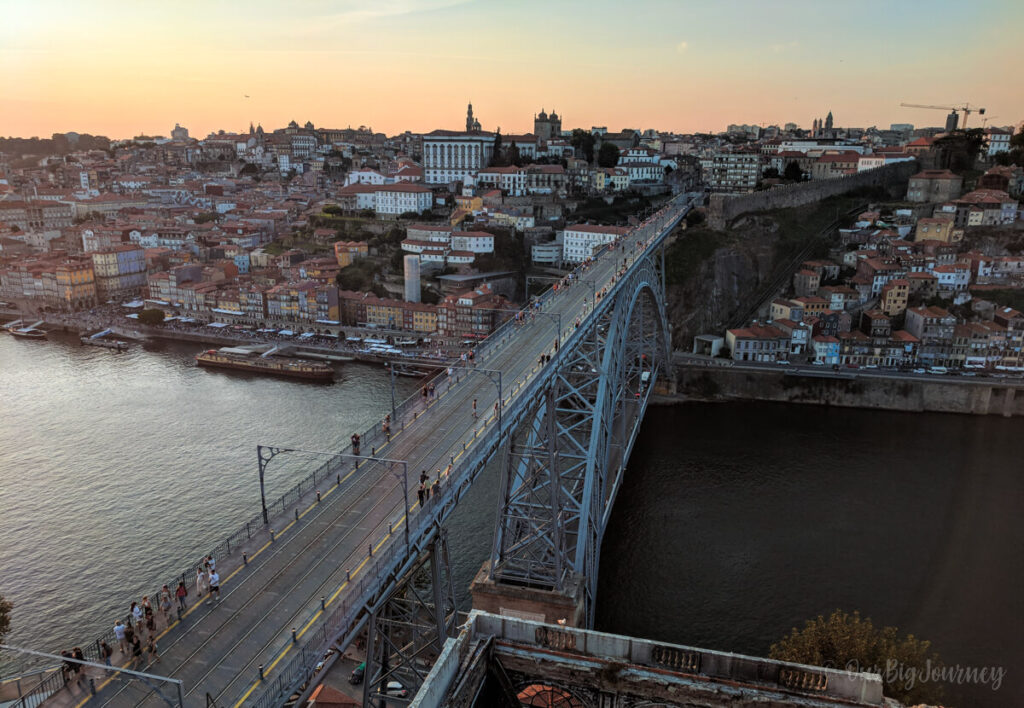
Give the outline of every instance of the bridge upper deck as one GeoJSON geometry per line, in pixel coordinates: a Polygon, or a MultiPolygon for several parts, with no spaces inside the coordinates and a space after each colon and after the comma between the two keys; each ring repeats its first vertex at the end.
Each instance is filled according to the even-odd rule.
{"type": "MultiPolygon", "coordinates": [[[[383,567],[404,561],[407,533],[414,538],[444,513],[444,497],[458,484],[464,463],[479,453],[477,448],[495,444],[498,419],[546,369],[538,361],[570,338],[576,319],[584,320],[602,305],[601,293],[609,293],[649,246],[658,244],[688,211],[690,203],[684,194],[575,271],[572,278],[546,294],[539,307],[540,316],[509,322],[477,349],[471,369],[452,369],[451,381],[421,407],[411,406],[408,419],[392,422],[393,435],[374,450],[377,461],[366,460],[338,475],[339,482],[308,507],[298,520],[283,519],[286,526],[250,556],[248,565],[226,568],[219,603],[199,607],[161,640],[161,662],[151,669],[185,682],[186,702],[196,706],[210,696],[218,706],[255,705],[271,685],[287,686],[291,662],[311,658],[300,654],[304,645],[317,646],[316,638],[330,636],[327,627],[343,613],[359,612],[364,597],[379,583],[383,567]],[[421,471],[426,471],[436,492],[421,505],[417,493],[421,471]]],[[[109,681],[92,705],[156,705],[161,702],[149,686],[136,682],[109,681]]]]}

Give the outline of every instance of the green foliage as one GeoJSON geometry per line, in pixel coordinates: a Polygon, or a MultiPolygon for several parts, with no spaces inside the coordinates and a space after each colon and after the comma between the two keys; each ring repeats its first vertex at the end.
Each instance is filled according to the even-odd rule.
{"type": "Polygon", "coordinates": [[[927,668],[942,667],[938,655],[930,650],[930,642],[920,640],[911,635],[901,637],[895,627],[876,628],[870,619],[860,617],[858,612],[850,614],[837,609],[827,618],[821,616],[807,621],[802,631],[794,628],[788,636],[770,647],[769,657],[776,660],[858,671],[873,671],[882,675],[885,694],[908,705],[920,703],[939,703],[942,693],[940,685],[936,682],[919,680],[927,668]]]}
{"type": "Polygon", "coordinates": [[[803,179],[803,173],[799,165],[796,161],[790,161],[784,169],[783,178],[789,181],[799,181],[803,179]]]}
{"type": "Polygon", "coordinates": [[[335,216],[340,216],[344,214],[344,210],[339,206],[335,204],[328,204],[323,207],[322,212],[325,214],[335,216]]]}
{"type": "Polygon", "coordinates": [[[597,160],[600,167],[609,168],[614,167],[619,163],[620,152],[619,148],[611,142],[603,142],[598,152],[597,160]]]}
{"type": "Polygon", "coordinates": [[[11,612],[13,608],[13,604],[0,595],[0,642],[1,644],[10,628],[10,620],[11,612]]]}
{"type": "Polygon", "coordinates": [[[685,283],[696,275],[702,263],[709,259],[717,249],[728,242],[729,238],[727,234],[704,228],[688,228],[684,235],[677,239],[666,251],[665,259],[666,281],[667,285],[681,285],[685,283]]]}
{"type": "Polygon", "coordinates": [[[431,289],[425,289],[421,289],[421,301],[426,304],[435,305],[440,302],[440,294],[431,289]]]}
{"type": "Polygon", "coordinates": [[[281,255],[286,250],[286,246],[280,241],[273,241],[263,246],[264,252],[274,256],[281,255]]]}
{"type": "Polygon", "coordinates": [[[778,169],[774,167],[768,167],[764,172],[762,177],[770,179],[778,178],[780,175],[778,169]]]}
{"type": "Polygon", "coordinates": [[[645,196],[616,196],[610,205],[601,197],[593,197],[579,203],[573,217],[577,221],[593,221],[603,224],[622,224],[631,216],[641,211],[651,203],[645,196]]]}
{"type": "Polygon", "coordinates": [[[1024,290],[1012,289],[1001,289],[997,290],[991,290],[980,294],[984,299],[994,303],[1001,307],[1009,307],[1024,312],[1024,290]]]}
{"type": "Polygon", "coordinates": [[[214,221],[218,221],[222,215],[216,212],[205,212],[196,216],[195,216],[193,220],[195,224],[202,224],[214,221]]]}
{"type": "Polygon", "coordinates": [[[162,324],[165,318],[165,312],[159,309],[144,309],[139,314],[138,319],[140,323],[147,325],[158,325],[162,324]]]}
{"type": "Polygon", "coordinates": [[[595,136],[588,131],[580,129],[573,129],[570,141],[573,147],[582,154],[588,163],[593,163],[594,157],[595,136]]]}
{"type": "Polygon", "coordinates": [[[361,292],[371,291],[375,283],[375,277],[380,269],[373,261],[362,259],[340,270],[336,278],[336,281],[340,289],[361,292]]]}
{"type": "Polygon", "coordinates": [[[703,223],[705,220],[705,214],[702,210],[694,209],[687,213],[685,219],[688,227],[693,227],[703,223]]]}
{"type": "Polygon", "coordinates": [[[935,141],[933,145],[940,152],[940,165],[958,173],[971,169],[985,141],[985,135],[981,129],[976,128],[965,131],[956,131],[935,141]]]}

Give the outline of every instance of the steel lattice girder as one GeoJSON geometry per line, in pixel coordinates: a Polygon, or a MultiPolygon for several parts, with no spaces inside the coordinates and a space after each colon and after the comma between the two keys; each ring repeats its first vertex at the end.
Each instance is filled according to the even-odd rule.
{"type": "Polygon", "coordinates": [[[447,542],[447,531],[441,526],[427,550],[420,554],[415,564],[405,573],[389,596],[373,609],[368,626],[364,694],[364,706],[372,705],[372,701],[383,698],[389,681],[398,681],[407,692],[408,698],[390,695],[386,698],[388,702],[406,703],[415,695],[442,649],[447,638],[454,635],[456,607],[447,542]]]}
{"type": "Polygon", "coordinates": [[[557,368],[545,391],[511,436],[502,477],[501,502],[492,559],[492,576],[499,582],[563,591],[571,574],[584,577],[588,622],[592,624],[600,544],[621,475],[651,388],[668,360],[668,329],[665,314],[660,254],[651,252],[639,263],[601,304],[574,345],[558,354],[557,368]],[[641,386],[641,371],[650,371],[649,384],[641,386]]]}

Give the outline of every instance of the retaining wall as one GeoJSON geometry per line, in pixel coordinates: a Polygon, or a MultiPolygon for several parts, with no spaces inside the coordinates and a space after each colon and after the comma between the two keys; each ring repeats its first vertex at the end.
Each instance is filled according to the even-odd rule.
{"type": "Polygon", "coordinates": [[[1024,387],[996,379],[986,379],[958,382],[938,376],[933,379],[906,378],[898,379],[858,375],[853,378],[832,378],[793,374],[771,370],[734,369],[730,367],[702,367],[679,365],[676,369],[676,379],[663,395],[658,396],[657,402],[762,400],[767,401],[915,412],[938,412],[983,415],[1024,416],[1024,387]]]}

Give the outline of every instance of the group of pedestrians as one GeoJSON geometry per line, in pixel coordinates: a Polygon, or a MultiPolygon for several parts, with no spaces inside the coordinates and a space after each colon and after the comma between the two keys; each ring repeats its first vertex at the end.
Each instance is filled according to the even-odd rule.
{"type": "MultiPolygon", "coordinates": [[[[127,619],[116,621],[113,627],[114,638],[123,657],[129,661],[129,668],[134,669],[144,668],[160,661],[157,639],[161,629],[166,630],[182,617],[188,607],[189,589],[183,579],[173,591],[168,584],[163,585],[154,601],[147,595],[142,597],[140,602],[131,602],[127,619]]],[[[195,592],[200,600],[207,595],[206,605],[220,600],[220,577],[216,568],[216,560],[209,554],[197,568],[195,592]]],[[[100,659],[108,666],[112,666],[113,649],[104,641],[99,642],[100,659]]]]}
{"type": "Polygon", "coordinates": [[[207,596],[206,605],[212,605],[214,601],[220,603],[220,576],[216,569],[216,561],[212,555],[208,555],[197,569],[196,586],[197,596],[201,598],[205,595],[207,596]]]}
{"type": "Polygon", "coordinates": [[[421,471],[420,482],[417,492],[419,505],[422,509],[432,494],[436,496],[439,491],[441,477],[442,473],[439,467],[436,472],[436,477],[431,484],[429,476],[425,469],[421,471]]]}

